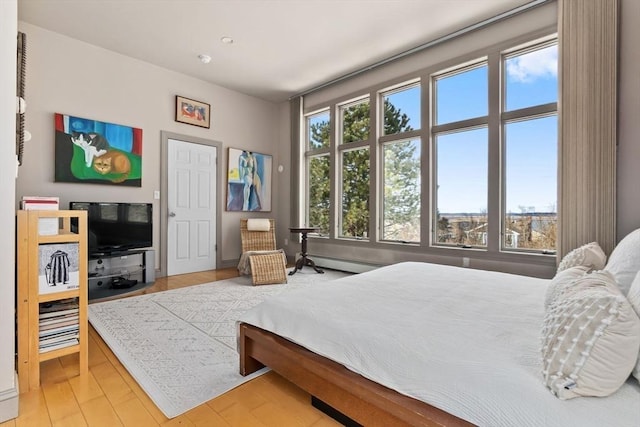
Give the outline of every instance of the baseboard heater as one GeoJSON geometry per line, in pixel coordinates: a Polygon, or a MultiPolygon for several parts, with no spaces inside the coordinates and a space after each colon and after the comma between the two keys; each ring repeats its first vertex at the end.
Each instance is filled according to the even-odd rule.
{"type": "MultiPolygon", "coordinates": [[[[360,273],[373,270],[381,266],[377,265],[369,264],[356,261],[350,261],[316,255],[310,253],[306,256],[314,261],[317,266],[325,268],[337,270],[354,273],[360,273]]],[[[296,260],[299,256],[299,253],[296,254],[296,260]]]]}

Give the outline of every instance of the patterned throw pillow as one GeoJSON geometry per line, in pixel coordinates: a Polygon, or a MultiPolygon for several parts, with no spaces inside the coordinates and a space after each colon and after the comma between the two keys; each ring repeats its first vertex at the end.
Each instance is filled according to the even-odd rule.
{"type": "Polygon", "coordinates": [[[577,279],[585,275],[591,270],[590,267],[580,265],[567,268],[557,273],[551,281],[546,291],[544,305],[546,310],[553,301],[556,300],[562,296],[568,288],[570,288],[577,279]]]}
{"type": "Polygon", "coordinates": [[[575,266],[584,266],[596,270],[602,270],[605,266],[606,260],[606,256],[605,254],[597,242],[591,242],[575,249],[566,254],[561,261],[556,272],[560,272],[568,268],[575,266]]]}
{"type": "Polygon", "coordinates": [[[617,286],[613,275],[605,271],[597,271],[577,279],[568,291],[552,302],[546,312],[542,333],[542,360],[544,383],[559,399],[568,399],[580,396],[607,396],[616,391],[628,378],[636,363],[640,349],[640,319],[617,286]]]}
{"type": "MultiPolygon", "coordinates": [[[[636,275],[631,285],[627,298],[637,314],[640,318],[640,272],[636,274],[636,275]]],[[[633,375],[640,383],[640,354],[639,352],[637,361],[635,367],[633,371],[633,375]]]]}

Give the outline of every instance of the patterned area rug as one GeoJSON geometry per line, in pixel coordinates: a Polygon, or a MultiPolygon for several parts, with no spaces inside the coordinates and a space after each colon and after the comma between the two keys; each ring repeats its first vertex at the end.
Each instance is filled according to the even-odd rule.
{"type": "Polygon", "coordinates": [[[252,286],[250,276],[246,276],[173,290],[89,305],[89,321],[121,362],[163,413],[169,418],[175,417],[257,376],[267,372],[266,368],[250,376],[242,377],[239,373],[239,358],[236,348],[236,320],[240,314],[263,301],[267,297],[295,288],[344,277],[347,273],[325,270],[325,274],[318,274],[310,270],[303,270],[288,278],[289,283],[284,285],[252,286]]]}

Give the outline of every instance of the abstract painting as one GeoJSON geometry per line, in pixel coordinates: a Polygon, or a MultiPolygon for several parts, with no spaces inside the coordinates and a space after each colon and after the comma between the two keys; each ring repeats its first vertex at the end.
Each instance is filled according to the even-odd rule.
{"type": "Polygon", "coordinates": [[[257,211],[264,212],[271,211],[271,194],[272,156],[244,150],[229,148],[228,157],[228,171],[227,176],[228,182],[226,207],[228,211],[257,211]]]}
{"type": "Polygon", "coordinates": [[[210,128],[210,104],[179,96],[176,96],[176,114],[175,121],[207,128],[210,128]]]}
{"type": "Polygon", "coordinates": [[[142,129],[55,113],[55,182],[66,182],[104,184],[141,187],[142,173],[142,129]]]}

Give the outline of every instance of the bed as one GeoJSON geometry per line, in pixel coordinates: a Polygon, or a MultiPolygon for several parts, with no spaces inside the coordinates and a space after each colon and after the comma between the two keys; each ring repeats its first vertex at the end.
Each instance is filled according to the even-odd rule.
{"type": "Polygon", "coordinates": [[[471,425],[492,426],[640,426],[640,384],[632,376],[614,393],[607,397],[583,397],[567,400],[559,400],[543,384],[540,364],[541,328],[545,314],[544,302],[549,280],[509,274],[423,263],[405,262],[314,286],[305,286],[269,299],[239,317],[240,374],[246,375],[266,365],[307,391],[315,398],[363,425],[462,426],[471,425]]]}

